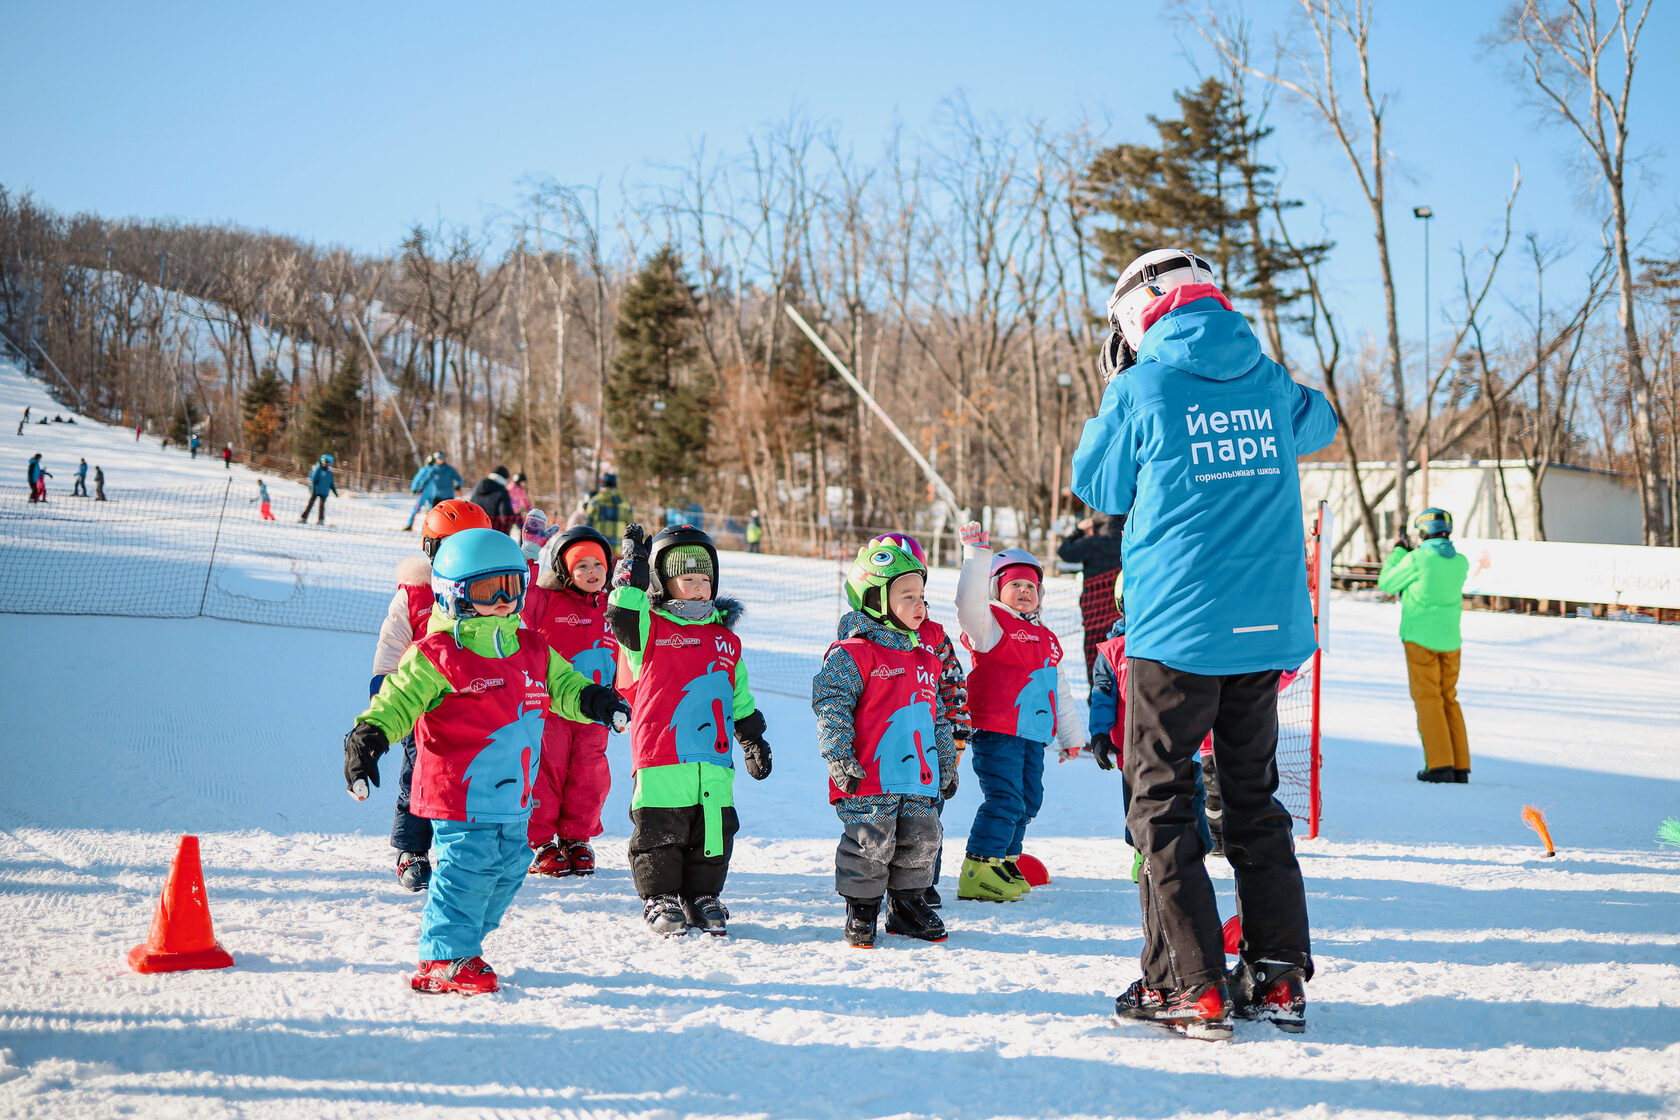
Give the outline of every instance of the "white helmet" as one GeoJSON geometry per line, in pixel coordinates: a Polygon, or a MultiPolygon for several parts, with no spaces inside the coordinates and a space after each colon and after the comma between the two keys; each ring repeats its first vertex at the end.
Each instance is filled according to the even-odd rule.
{"type": "Polygon", "coordinates": [[[1140,347],[1144,331],[1141,320],[1143,309],[1154,299],[1177,287],[1193,283],[1216,283],[1213,267],[1203,258],[1187,249],[1168,248],[1149,251],[1136,258],[1123,270],[1109,298],[1107,308],[1110,323],[1134,352],[1140,347]]]}

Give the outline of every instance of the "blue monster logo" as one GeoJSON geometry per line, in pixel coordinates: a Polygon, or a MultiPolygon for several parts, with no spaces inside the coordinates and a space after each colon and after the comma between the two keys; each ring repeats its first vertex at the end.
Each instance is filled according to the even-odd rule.
{"type": "Polygon", "coordinates": [[[616,674],[616,662],[613,650],[599,643],[579,652],[569,660],[573,668],[596,684],[611,684],[616,674]]]}
{"type": "Polygon", "coordinates": [[[496,730],[465,771],[462,779],[467,783],[466,816],[470,822],[486,817],[517,817],[530,809],[532,789],[539,764],[544,715],[540,709],[522,712],[518,719],[496,730]]]}
{"type": "Polygon", "coordinates": [[[876,746],[876,766],[883,792],[896,794],[935,795],[939,787],[938,759],[934,753],[935,731],[929,705],[924,702],[914,702],[898,709],[889,717],[886,728],[876,746]]]}
{"type": "Polygon", "coordinates": [[[1026,684],[1016,698],[1017,718],[1017,736],[1030,741],[1047,743],[1054,739],[1056,716],[1057,669],[1047,659],[1043,667],[1031,673],[1026,684]]]}
{"type": "Polygon", "coordinates": [[[729,674],[712,662],[705,674],[689,682],[673,714],[670,725],[674,734],[675,746],[679,762],[703,762],[732,768],[731,747],[734,726],[733,711],[734,693],[729,674]]]}

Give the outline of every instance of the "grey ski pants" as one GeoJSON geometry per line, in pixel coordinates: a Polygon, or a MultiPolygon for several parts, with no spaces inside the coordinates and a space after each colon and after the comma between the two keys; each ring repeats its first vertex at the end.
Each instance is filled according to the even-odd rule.
{"type": "Polygon", "coordinates": [[[880,899],[887,890],[924,889],[933,884],[934,863],[943,838],[940,818],[929,808],[904,804],[911,799],[894,795],[880,795],[881,805],[866,814],[849,812],[842,815],[843,833],[836,851],[836,891],[843,897],[865,900],[880,899]]]}

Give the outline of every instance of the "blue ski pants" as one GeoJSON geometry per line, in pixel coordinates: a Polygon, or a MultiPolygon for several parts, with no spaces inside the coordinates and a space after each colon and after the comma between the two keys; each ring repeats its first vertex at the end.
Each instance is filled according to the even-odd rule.
{"type": "Polygon", "coordinates": [[[984,858],[1012,857],[1021,854],[1027,825],[1037,814],[1043,802],[1043,774],[1045,745],[1013,735],[976,729],[967,752],[984,797],[971,828],[967,853],[984,858]]]}
{"type": "Polygon", "coordinates": [[[419,960],[451,960],[482,955],[483,937],[498,927],[502,917],[525,878],[533,855],[527,844],[525,820],[494,824],[439,820],[433,822],[434,869],[421,921],[419,960]]]}

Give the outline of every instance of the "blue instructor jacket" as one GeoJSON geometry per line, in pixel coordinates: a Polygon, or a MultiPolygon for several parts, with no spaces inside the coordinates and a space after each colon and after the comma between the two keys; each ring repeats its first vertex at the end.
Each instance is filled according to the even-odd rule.
{"type": "Polygon", "coordinates": [[[1123,543],[1128,657],[1159,661],[1175,669],[1203,676],[1298,668],[1316,649],[1305,571],[1303,520],[1296,459],[1331,443],[1338,420],[1322,393],[1293,381],[1283,367],[1265,356],[1245,317],[1206,297],[1165,314],[1146,331],[1136,364],[1108,385],[1097,416],[1087,422],[1073,460],[1073,491],[1087,504],[1108,514],[1128,514],[1123,543]]]}

